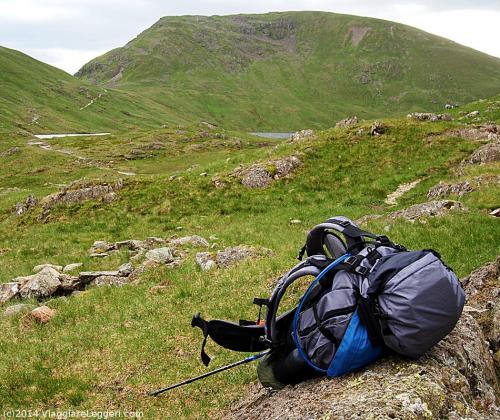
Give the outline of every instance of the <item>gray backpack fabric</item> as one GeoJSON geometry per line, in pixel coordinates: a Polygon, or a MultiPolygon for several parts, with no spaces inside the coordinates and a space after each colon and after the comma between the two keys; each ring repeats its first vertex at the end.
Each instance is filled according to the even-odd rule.
{"type": "Polygon", "coordinates": [[[361,284],[361,305],[368,305],[368,316],[373,319],[366,324],[375,323],[376,327],[371,338],[374,343],[382,342],[391,349],[400,354],[411,357],[418,357],[431,348],[452,331],[462,312],[465,301],[465,293],[458,279],[451,269],[444,264],[436,252],[428,250],[390,254],[379,259],[361,284]]]}

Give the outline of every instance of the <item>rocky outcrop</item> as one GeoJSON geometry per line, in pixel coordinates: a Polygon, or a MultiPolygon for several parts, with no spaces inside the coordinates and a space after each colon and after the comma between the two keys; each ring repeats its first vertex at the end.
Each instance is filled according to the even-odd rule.
{"type": "Polygon", "coordinates": [[[21,298],[34,298],[39,299],[48,297],[54,294],[59,288],[61,286],[60,273],[52,268],[48,267],[42,268],[42,270],[35,274],[30,276],[16,278],[15,280],[19,285],[19,291],[18,293],[21,298]]]}
{"type": "Polygon", "coordinates": [[[263,163],[255,164],[247,168],[239,168],[231,174],[232,176],[240,179],[243,185],[249,188],[265,188],[274,180],[282,179],[290,176],[296,169],[302,165],[301,160],[295,156],[291,156],[263,163]]]}
{"type": "Polygon", "coordinates": [[[495,176],[493,175],[482,175],[453,184],[442,182],[430,188],[427,194],[427,198],[432,199],[444,197],[454,194],[458,196],[462,196],[470,193],[488,185],[500,184],[500,175],[495,176]]]}
{"type": "Polygon", "coordinates": [[[387,216],[391,219],[402,218],[412,221],[424,216],[432,217],[445,215],[452,211],[464,211],[466,210],[462,203],[452,200],[440,200],[436,201],[431,201],[426,203],[418,204],[412,206],[392,213],[387,216]]]}
{"type": "Polygon", "coordinates": [[[203,271],[207,271],[217,267],[220,268],[228,268],[241,261],[251,257],[257,257],[271,254],[270,250],[263,248],[259,248],[241,245],[238,246],[225,248],[225,249],[216,253],[204,252],[197,253],[195,259],[196,263],[203,271]]]}
{"type": "Polygon", "coordinates": [[[371,125],[370,130],[370,135],[374,136],[378,136],[384,133],[385,133],[386,129],[385,125],[378,121],[376,121],[371,125]]]}
{"type": "Polygon", "coordinates": [[[500,417],[498,386],[498,374],[495,370],[492,354],[492,342],[498,343],[498,321],[494,317],[499,306],[498,277],[500,258],[471,273],[463,282],[469,295],[468,305],[478,305],[479,310],[471,311],[466,308],[454,330],[442,341],[418,360],[411,360],[393,356],[387,357],[356,373],[333,379],[322,378],[287,387],[280,391],[270,393],[258,384],[251,385],[246,397],[232,407],[225,418],[232,419],[246,418],[259,419],[277,418],[292,419],[315,418],[348,419],[384,419],[388,418],[409,419],[441,418],[454,419],[492,419],[500,417]],[[494,308],[485,319],[480,301],[494,308]]]}
{"type": "Polygon", "coordinates": [[[499,161],[500,159],[500,142],[491,142],[482,146],[473,152],[468,158],[464,160],[462,164],[482,164],[499,161]]]}
{"type": "Polygon", "coordinates": [[[353,117],[348,117],[337,122],[335,126],[337,128],[348,128],[354,126],[358,124],[358,120],[357,116],[351,116],[353,117]]]}
{"type": "Polygon", "coordinates": [[[12,147],[2,152],[0,152],[0,157],[7,157],[15,155],[20,153],[21,151],[22,150],[18,147],[12,147]]]}
{"type": "Polygon", "coordinates": [[[440,114],[421,112],[415,112],[407,115],[408,118],[411,118],[418,121],[431,121],[433,122],[442,120],[445,121],[451,121],[452,119],[451,115],[449,114],[440,114]]]}
{"type": "Polygon", "coordinates": [[[495,141],[500,139],[500,126],[495,124],[488,124],[472,127],[468,126],[452,129],[444,133],[449,136],[453,136],[463,138],[469,140],[478,141],[482,140],[495,141]]]}
{"type": "Polygon", "coordinates": [[[299,141],[307,138],[312,137],[316,134],[315,133],[313,130],[309,129],[306,129],[293,133],[290,139],[292,141],[299,141]]]}
{"type": "Polygon", "coordinates": [[[113,201],[117,198],[117,191],[123,187],[123,180],[119,180],[113,183],[103,182],[98,183],[94,182],[77,181],[64,188],[59,192],[48,196],[41,200],[42,210],[42,218],[47,217],[54,206],[61,204],[73,204],[98,199],[106,203],[113,201]]]}
{"type": "Polygon", "coordinates": [[[15,207],[15,213],[18,217],[22,215],[37,205],[38,201],[33,195],[29,195],[24,202],[17,203],[15,207]]]}

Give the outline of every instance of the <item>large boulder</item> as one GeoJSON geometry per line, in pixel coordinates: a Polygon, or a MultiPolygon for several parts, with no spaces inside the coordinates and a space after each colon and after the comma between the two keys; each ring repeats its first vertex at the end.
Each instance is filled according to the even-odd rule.
{"type": "Polygon", "coordinates": [[[500,300],[500,256],[495,261],[487,264],[472,272],[463,282],[469,301],[465,310],[455,328],[449,335],[417,361],[394,356],[387,357],[356,373],[333,379],[322,378],[287,387],[281,391],[270,393],[257,384],[253,384],[245,397],[237,403],[227,415],[229,419],[246,418],[258,419],[277,418],[293,419],[312,418],[357,419],[411,419],[444,418],[456,420],[463,419],[499,419],[499,369],[495,373],[494,358],[491,353],[498,344],[498,312],[500,300]]]}
{"type": "Polygon", "coordinates": [[[302,163],[300,159],[296,156],[287,157],[263,163],[258,163],[246,168],[240,168],[233,172],[232,176],[239,178],[244,186],[251,188],[265,188],[274,180],[282,179],[290,176],[302,163]]]}
{"type": "Polygon", "coordinates": [[[23,298],[35,298],[39,299],[48,297],[52,295],[60,288],[61,284],[59,277],[60,273],[52,268],[50,267],[46,267],[36,274],[29,276],[16,278],[15,281],[19,283],[19,295],[23,298]]]}
{"type": "Polygon", "coordinates": [[[12,299],[17,296],[19,291],[19,286],[18,282],[10,282],[8,283],[0,283],[0,304],[2,304],[12,299]]]}
{"type": "Polygon", "coordinates": [[[483,164],[492,162],[496,162],[500,160],[500,142],[491,142],[482,146],[473,152],[468,158],[464,160],[463,164],[483,164]]]}

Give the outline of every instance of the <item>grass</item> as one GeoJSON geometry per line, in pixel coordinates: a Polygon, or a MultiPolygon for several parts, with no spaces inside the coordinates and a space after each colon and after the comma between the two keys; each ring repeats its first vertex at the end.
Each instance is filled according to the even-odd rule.
{"type": "MultiPolygon", "coordinates": [[[[141,239],[145,237],[197,234],[207,237],[217,235],[216,249],[243,243],[272,249],[272,255],[241,263],[229,269],[202,273],[194,264],[195,249],[189,249],[185,262],[177,269],[156,268],[145,273],[138,284],[115,288],[92,288],[80,295],[51,299],[47,304],[58,312],[48,325],[25,325],[20,317],[0,318],[0,408],[142,410],[146,418],[218,418],[245,390],[245,385],[255,379],[255,366],[246,366],[183,388],[157,399],[143,396],[146,391],[207,371],[198,360],[201,336],[189,326],[191,316],[198,311],[210,318],[251,319],[257,315],[251,299],[269,294],[278,276],[291,267],[309,228],[329,217],[342,214],[355,219],[366,214],[382,214],[426,200],[426,191],[441,180],[454,181],[481,174],[500,174],[498,163],[468,168],[463,175],[456,175],[453,168],[481,144],[440,134],[458,125],[454,122],[416,123],[408,120],[386,119],[387,132],[379,137],[355,134],[358,128],[324,130],[316,138],[294,143],[258,139],[244,134],[192,125],[140,131],[100,138],[72,138],[50,141],[54,148],[59,147],[89,158],[92,164],[82,164],[70,156],[26,146],[27,137],[7,135],[0,145],[0,153],[15,145],[21,148],[20,156],[0,157],[0,250],[0,282],[29,272],[35,264],[47,262],[62,264],[83,261],[83,269],[115,268],[128,258],[124,252],[99,261],[88,258],[87,251],[94,240],[141,239]],[[76,179],[117,179],[116,169],[137,172],[136,177],[127,177],[117,200],[108,204],[90,202],[55,208],[47,222],[37,221],[38,209],[19,218],[12,214],[14,204],[31,192],[39,198],[76,179]],[[277,181],[265,190],[249,190],[233,180],[226,189],[215,189],[210,182],[215,173],[227,179],[236,166],[293,154],[299,155],[304,163],[293,178],[277,181]],[[383,199],[401,183],[423,178],[419,185],[399,199],[396,207],[388,207],[383,199]],[[160,283],[168,287],[156,293],[150,289],[160,283]],[[164,148],[152,150],[151,144],[162,144],[164,148]],[[302,224],[290,224],[290,219],[301,219],[302,224]]],[[[498,206],[498,185],[491,185],[461,198],[469,211],[417,222],[374,220],[364,227],[384,234],[411,248],[436,248],[461,277],[499,254],[500,234],[497,220],[487,213],[498,206]]],[[[234,361],[242,357],[209,343],[208,352],[214,356],[213,368],[234,361]]],[[[370,120],[359,125],[368,129],[370,120]]],[[[497,107],[498,97],[490,100],[497,107]]]]}
{"type": "Polygon", "coordinates": [[[350,115],[368,118],[400,116],[412,111],[443,110],[446,102],[463,104],[500,91],[500,60],[411,27],[383,20],[321,12],[286,12],[257,15],[164,17],[124,46],[111,51],[83,66],[76,76],[106,86],[116,86],[128,92],[137,92],[164,104],[173,104],[183,114],[217,122],[224,126],[252,131],[287,131],[305,128],[324,128],[332,126],[335,121],[350,115]],[[357,44],[352,31],[368,30],[357,44]]]}

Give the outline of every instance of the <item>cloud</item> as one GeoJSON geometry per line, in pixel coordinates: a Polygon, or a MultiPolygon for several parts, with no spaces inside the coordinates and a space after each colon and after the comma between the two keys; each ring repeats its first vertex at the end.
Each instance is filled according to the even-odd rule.
{"type": "Polygon", "coordinates": [[[316,10],[375,17],[405,23],[488,53],[500,57],[500,43],[496,42],[500,37],[500,0],[442,0],[438,2],[431,0],[324,0],[218,0],[187,0],[176,2],[161,0],[0,0],[0,44],[23,51],[69,72],[73,72],[94,56],[106,51],[123,45],[163,16],[189,14],[211,15],[216,14],[257,13],[292,10],[316,10]]]}

